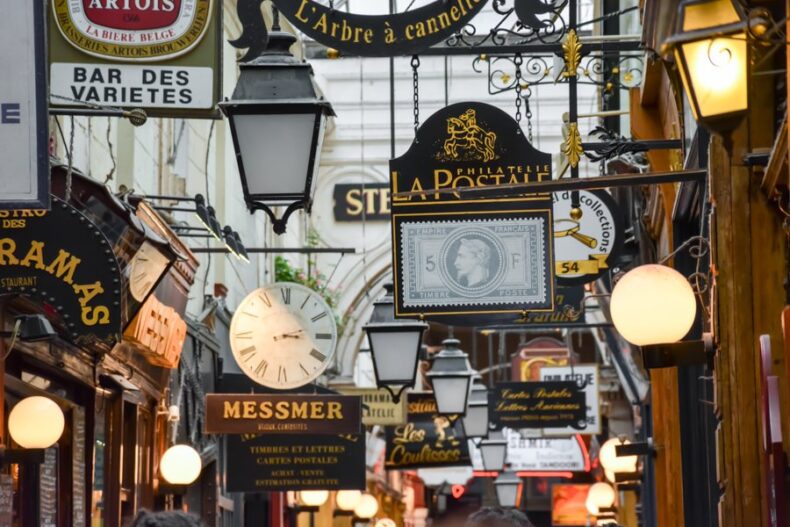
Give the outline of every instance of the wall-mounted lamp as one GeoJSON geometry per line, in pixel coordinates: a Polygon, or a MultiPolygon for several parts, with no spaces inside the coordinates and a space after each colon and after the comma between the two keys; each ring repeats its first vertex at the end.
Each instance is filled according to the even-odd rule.
{"type": "Polygon", "coordinates": [[[362,492],[358,490],[339,490],[335,496],[335,502],[336,508],[333,512],[333,516],[353,516],[356,508],[360,503],[362,496],[362,492]]]}
{"type": "Polygon", "coordinates": [[[354,523],[362,522],[366,524],[378,513],[379,507],[379,503],[375,496],[367,492],[362,494],[357,505],[354,510],[354,523]]]}
{"type": "Polygon", "coordinates": [[[596,482],[589,488],[585,503],[586,508],[589,514],[596,517],[604,513],[611,513],[616,499],[616,493],[613,487],[609,484],[605,482],[596,482]]]}
{"type": "Polygon", "coordinates": [[[169,494],[182,495],[186,493],[188,487],[198,479],[202,470],[202,460],[200,454],[191,446],[184,444],[178,444],[172,446],[165,451],[160,459],[159,470],[163,480],[159,486],[159,494],[169,494]]]}
{"type": "Polygon", "coordinates": [[[315,527],[315,514],[327,501],[329,497],[329,491],[323,490],[307,490],[298,492],[298,504],[295,508],[297,514],[304,512],[308,512],[310,515],[310,527],[315,527]]]}

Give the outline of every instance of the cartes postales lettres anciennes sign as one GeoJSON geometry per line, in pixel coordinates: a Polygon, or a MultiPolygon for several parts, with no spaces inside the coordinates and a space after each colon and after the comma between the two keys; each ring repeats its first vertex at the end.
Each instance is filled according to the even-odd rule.
{"type": "Polygon", "coordinates": [[[517,123],[501,109],[482,103],[459,103],[447,107],[432,115],[419,129],[415,140],[404,156],[390,161],[392,207],[393,268],[395,272],[396,316],[424,318],[461,325],[485,322],[512,322],[530,312],[551,312],[555,306],[552,232],[552,200],[549,194],[517,195],[487,199],[472,199],[455,192],[444,193],[431,191],[544,181],[551,178],[551,156],[534,148],[526,139],[517,123]]]}
{"type": "Polygon", "coordinates": [[[361,430],[361,405],[360,398],[356,396],[324,395],[206,394],[206,433],[215,434],[242,434],[246,433],[289,434],[359,434],[361,430]]]}
{"type": "Polygon", "coordinates": [[[292,24],[321,44],[340,51],[359,56],[388,56],[413,55],[452,36],[468,23],[482,8],[487,0],[435,0],[421,7],[399,13],[380,15],[365,15],[349,13],[342,9],[333,7],[332,3],[325,4],[312,0],[275,0],[276,6],[292,24]]]}
{"type": "Polygon", "coordinates": [[[587,426],[586,418],[587,414],[586,397],[583,384],[575,381],[542,381],[538,382],[509,382],[497,384],[490,396],[489,402],[491,421],[497,428],[506,427],[514,429],[525,428],[557,428],[572,427],[578,430],[584,430],[587,426]]]}

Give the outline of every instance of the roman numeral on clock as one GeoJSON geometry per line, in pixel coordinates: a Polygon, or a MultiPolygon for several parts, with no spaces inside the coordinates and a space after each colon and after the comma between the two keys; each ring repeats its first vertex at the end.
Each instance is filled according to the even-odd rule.
{"type": "Polygon", "coordinates": [[[311,320],[314,323],[326,316],[327,316],[327,313],[324,311],[312,317],[311,320]]]}
{"type": "Polygon", "coordinates": [[[283,366],[279,366],[278,375],[278,382],[288,382],[285,368],[283,366]]]}
{"type": "Polygon", "coordinates": [[[283,300],[284,304],[290,304],[291,302],[291,288],[284,288],[280,290],[283,300]]]}
{"type": "Polygon", "coordinates": [[[267,293],[265,292],[261,292],[258,296],[266,305],[268,307],[272,307],[272,303],[271,299],[267,293]]]}
{"type": "Polygon", "coordinates": [[[258,364],[254,371],[256,375],[260,377],[264,376],[268,366],[268,362],[264,359],[262,359],[258,364]]]}
{"type": "Polygon", "coordinates": [[[320,362],[324,362],[325,361],[327,357],[317,349],[312,349],[310,352],[310,356],[314,358],[320,362]]]}
{"type": "Polygon", "coordinates": [[[331,340],[332,338],[332,334],[330,333],[316,333],[315,337],[316,339],[327,340],[331,340]]]}
{"type": "Polygon", "coordinates": [[[256,347],[254,346],[249,346],[239,351],[239,353],[245,361],[252,357],[255,351],[256,351],[256,347]]]}
{"type": "Polygon", "coordinates": [[[299,365],[303,372],[307,375],[309,375],[309,374],[308,370],[304,367],[302,363],[300,361],[299,365]]]}

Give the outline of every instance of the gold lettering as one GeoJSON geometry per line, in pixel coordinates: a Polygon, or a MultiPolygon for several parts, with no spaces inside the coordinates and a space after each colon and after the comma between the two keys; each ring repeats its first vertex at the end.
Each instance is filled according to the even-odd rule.
{"type": "Polygon", "coordinates": [[[77,267],[81,260],[64,250],[60,249],[57,256],[46,269],[47,272],[54,275],[70,285],[73,283],[73,276],[77,267]]]}
{"type": "Polygon", "coordinates": [[[88,326],[93,326],[97,324],[108,324],[110,320],[109,315],[109,309],[105,306],[98,306],[96,307],[83,307],[81,311],[81,319],[84,324],[88,326]]]}
{"type": "Polygon", "coordinates": [[[272,407],[272,402],[268,401],[260,403],[260,412],[259,416],[263,419],[271,419],[273,414],[272,407]]]}
{"type": "Polygon", "coordinates": [[[19,264],[28,268],[32,262],[35,262],[35,269],[44,269],[45,267],[43,260],[43,251],[44,243],[37,241],[31,241],[31,245],[27,254],[19,264]]]}
{"type": "Polygon", "coordinates": [[[405,29],[405,33],[407,40],[413,40],[414,37],[412,32],[414,27],[412,24],[408,24],[405,29]]]}
{"type": "Polygon", "coordinates": [[[101,282],[97,281],[92,284],[74,285],[72,287],[75,293],[82,296],[79,300],[80,303],[84,308],[95,296],[104,292],[101,282]]]}
{"type": "Polygon", "coordinates": [[[275,418],[279,420],[289,419],[289,406],[288,402],[284,401],[280,401],[275,404],[275,418]]]}
{"type": "Polygon", "coordinates": [[[360,198],[361,193],[360,189],[352,189],[347,192],[346,197],[346,203],[351,206],[346,208],[346,213],[352,216],[356,216],[360,214],[362,210],[362,202],[360,198]]]}
{"type": "Polygon", "coordinates": [[[460,14],[459,10],[457,6],[452,6],[450,9],[450,16],[452,20],[457,22],[460,18],[460,14]]]}
{"type": "Polygon", "coordinates": [[[390,214],[391,211],[390,206],[390,188],[383,188],[379,194],[380,206],[380,212],[383,214],[390,214]]]}
{"type": "Polygon", "coordinates": [[[297,419],[299,418],[304,419],[308,418],[308,402],[296,403],[295,401],[292,405],[292,418],[297,419]]]}
{"type": "MultiPolygon", "coordinates": [[[[450,170],[442,169],[435,169],[434,172],[434,188],[437,189],[450,186],[452,183],[452,173],[450,170]],[[446,178],[443,182],[440,178],[440,175],[445,175],[446,178]]],[[[434,199],[440,199],[440,195],[438,193],[434,195],[434,199]]]]}
{"type": "Polygon", "coordinates": [[[324,409],[324,404],[321,402],[310,402],[311,411],[310,418],[313,419],[321,419],[325,418],[324,409]]]}
{"type": "Polygon", "coordinates": [[[327,411],[327,419],[336,419],[343,420],[342,409],[342,405],[338,402],[329,402],[327,406],[328,406],[327,411]]]}
{"type": "Polygon", "coordinates": [[[256,419],[255,405],[256,406],[254,401],[245,401],[242,403],[243,407],[243,419],[256,419]]]}
{"type": "Polygon", "coordinates": [[[308,19],[302,17],[302,13],[304,8],[309,2],[309,0],[302,0],[302,1],[296,13],[295,12],[295,17],[299,20],[305,23],[308,23],[308,19]]]}
{"type": "Polygon", "coordinates": [[[15,240],[8,238],[4,238],[0,240],[0,265],[17,265],[19,262],[17,258],[13,254],[16,248],[15,240]]]}
{"type": "Polygon", "coordinates": [[[240,402],[235,400],[232,404],[230,401],[224,401],[223,419],[240,419],[240,402]]]}

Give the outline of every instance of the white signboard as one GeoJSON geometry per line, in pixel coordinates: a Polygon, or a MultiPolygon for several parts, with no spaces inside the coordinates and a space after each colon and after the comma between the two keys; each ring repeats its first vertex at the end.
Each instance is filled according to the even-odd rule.
{"type": "MultiPolygon", "coordinates": [[[[185,108],[210,109],[214,106],[213,82],[213,68],[201,67],[108,65],[77,63],[52,63],[51,68],[51,93],[72,99],[95,104],[123,107],[168,108],[185,108]]],[[[63,102],[55,99],[55,103],[63,102]]]]}
{"type": "Polygon", "coordinates": [[[49,176],[47,131],[46,60],[44,42],[44,2],[25,0],[9,0],[4,3],[3,15],[0,19],[0,167],[0,209],[49,208],[49,176]]]}
{"type": "Polygon", "coordinates": [[[540,381],[565,381],[572,380],[586,383],[584,389],[587,407],[587,428],[583,430],[578,430],[571,427],[562,428],[544,429],[544,435],[573,435],[578,433],[589,434],[601,434],[598,369],[597,365],[574,365],[576,366],[548,367],[541,367],[540,372],[540,381]]]}
{"type": "MultiPolygon", "coordinates": [[[[518,431],[504,428],[503,433],[508,442],[506,462],[512,470],[522,472],[572,472],[589,470],[589,458],[580,438],[576,436],[565,438],[523,438],[518,431]]],[[[474,470],[484,471],[480,451],[470,439],[469,446],[474,470]]]]}

